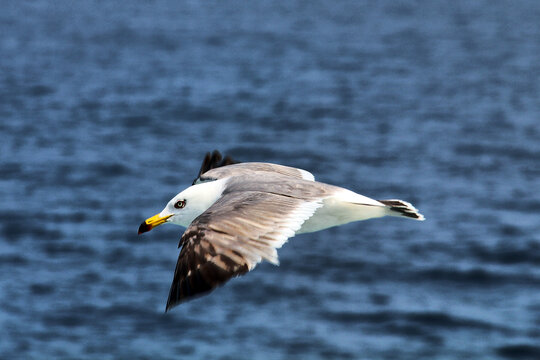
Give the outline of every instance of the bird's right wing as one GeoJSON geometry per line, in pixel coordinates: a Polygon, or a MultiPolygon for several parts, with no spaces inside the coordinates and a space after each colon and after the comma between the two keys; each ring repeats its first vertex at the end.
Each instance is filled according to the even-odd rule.
{"type": "Polygon", "coordinates": [[[314,176],[309,172],[305,170],[287,166],[269,163],[255,162],[238,163],[227,155],[224,159],[218,151],[214,151],[212,154],[208,153],[203,161],[198,177],[194,180],[193,184],[207,181],[211,181],[233,176],[242,176],[251,175],[259,173],[268,173],[277,174],[310,181],[314,181],[314,176]]]}
{"type": "Polygon", "coordinates": [[[192,186],[201,181],[201,175],[205,173],[210,170],[238,163],[237,161],[233,160],[230,156],[226,156],[223,158],[220,152],[215,149],[212,153],[208,152],[203,160],[202,164],[196,179],[193,181],[192,186]]]}

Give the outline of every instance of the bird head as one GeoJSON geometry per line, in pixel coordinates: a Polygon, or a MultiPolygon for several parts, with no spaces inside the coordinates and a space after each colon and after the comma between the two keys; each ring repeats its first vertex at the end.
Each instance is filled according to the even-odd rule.
{"type": "Polygon", "coordinates": [[[171,223],[186,227],[197,217],[209,208],[221,195],[223,187],[219,180],[207,183],[202,183],[189,187],[172,198],[161,212],[145,220],[140,226],[138,232],[140,234],[149,231],[155,227],[165,223],[171,223]]]}

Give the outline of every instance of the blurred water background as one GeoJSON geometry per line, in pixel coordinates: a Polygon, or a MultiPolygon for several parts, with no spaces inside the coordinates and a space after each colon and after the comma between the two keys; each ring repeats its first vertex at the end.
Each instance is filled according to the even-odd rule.
{"type": "Polygon", "coordinates": [[[213,1],[5,1],[0,16],[0,359],[462,359],[539,359],[540,349],[540,1],[213,1]],[[415,204],[428,219],[423,223],[394,218],[377,219],[295,237],[280,250],[281,267],[266,263],[208,296],[163,313],[177,257],[181,228],[167,225],[137,237],[139,222],[161,210],[166,201],[193,181],[205,153],[217,148],[242,161],[268,161],[311,170],[318,180],[343,186],[375,198],[402,198],[415,204]]]}

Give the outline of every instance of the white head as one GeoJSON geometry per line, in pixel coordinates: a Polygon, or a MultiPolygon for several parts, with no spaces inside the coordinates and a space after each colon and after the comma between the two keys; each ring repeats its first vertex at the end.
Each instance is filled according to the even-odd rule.
{"type": "Polygon", "coordinates": [[[143,222],[139,228],[139,234],[146,232],[157,226],[167,222],[186,227],[197,217],[207,210],[222,194],[224,186],[224,180],[218,180],[216,181],[201,183],[189,187],[172,198],[161,212],[143,222]]]}

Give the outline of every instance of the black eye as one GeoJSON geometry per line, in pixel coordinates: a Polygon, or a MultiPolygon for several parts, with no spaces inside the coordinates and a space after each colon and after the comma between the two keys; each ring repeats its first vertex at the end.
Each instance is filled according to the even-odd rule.
{"type": "Polygon", "coordinates": [[[178,209],[184,208],[186,204],[186,201],[184,200],[180,200],[178,201],[174,204],[174,206],[177,210],[178,209]]]}

